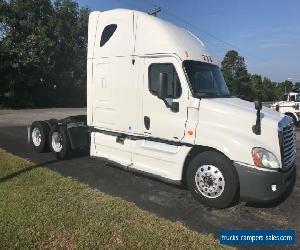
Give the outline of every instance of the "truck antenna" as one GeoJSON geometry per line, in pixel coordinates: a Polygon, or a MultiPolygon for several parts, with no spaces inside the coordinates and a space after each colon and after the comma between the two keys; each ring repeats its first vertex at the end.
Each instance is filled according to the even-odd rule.
{"type": "Polygon", "coordinates": [[[157,16],[157,12],[158,14],[161,10],[161,8],[159,7],[155,7],[154,9],[147,13],[150,15],[157,16]]]}

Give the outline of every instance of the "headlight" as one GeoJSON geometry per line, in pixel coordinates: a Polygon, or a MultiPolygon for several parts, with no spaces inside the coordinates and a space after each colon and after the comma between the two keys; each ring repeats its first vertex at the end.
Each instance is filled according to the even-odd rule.
{"type": "Polygon", "coordinates": [[[275,169],[280,167],[280,164],[275,155],[266,149],[257,147],[252,149],[252,155],[254,163],[257,167],[263,167],[275,169]]]}

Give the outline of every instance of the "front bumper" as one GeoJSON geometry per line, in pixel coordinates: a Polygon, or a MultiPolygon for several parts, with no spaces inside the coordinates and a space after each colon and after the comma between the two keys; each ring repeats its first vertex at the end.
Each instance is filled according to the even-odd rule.
{"type": "Polygon", "coordinates": [[[296,165],[292,166],[289,170],[285,172],[265,171],[260,170],[242,165],[238,163],[233,163],[236,169],[239,177],[240,187],[240,196],[241,200],[253,202],[271,202],[289,195],[292,190],[295,183],[296,177],[296,165]],[[272,185],[276,185],[276,190],[272,189],[272,185]]]}

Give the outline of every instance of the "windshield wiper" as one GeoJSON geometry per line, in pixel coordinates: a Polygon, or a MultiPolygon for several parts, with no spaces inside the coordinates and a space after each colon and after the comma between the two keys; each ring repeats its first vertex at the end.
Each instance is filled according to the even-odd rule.
{"type": "Polygon", "coordinates": [[[215,93],[209,92],[196,92],[195,94],[199,97],[217,97],[219,96],[215,93]]]}
{"type": "Polygon", "coordinates": [[[233,96],[229,95],[226,95],[228,94],[222,95],[216,93],[208,92],[197,92],[195,93],[198,97],[203,98],[203,97],[206,98],[204,97],[215,98],[229,98],[233,96]]]}
{"type": "Polygon", "coordinates": [[[221,95],[217,97],[224,98],[230,98],[234,96],[231,95],[221,95]]]}

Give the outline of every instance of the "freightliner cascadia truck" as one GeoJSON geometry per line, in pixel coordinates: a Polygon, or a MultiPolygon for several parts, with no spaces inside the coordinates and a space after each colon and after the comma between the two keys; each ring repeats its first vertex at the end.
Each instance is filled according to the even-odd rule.
{"type": "Polygon", "coordinates": [[[186,185],[197,200],[211,207],[222,208],[229,206],[239,200],[258,202],[270,202],[288,194],[294,185],[296,170],[296,136],[293,121],[288,117],[261,106],[259,101],[253,103],[231,96],[223,77],[218,63],[207,51],[203,43],[190,32],[158,18],[138,11],[121,9],[102,12],[96,10],[89,15],[87,65],[87,116],[71,116],[61,120],[36,121],[28,129],[28,139],[35,150],[40,152],[50,150],[60,159],[68,157],[79,150],[88,148],[91,157],[98,157],[115,165],[172,183],[186,185]]]}

